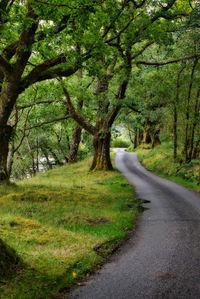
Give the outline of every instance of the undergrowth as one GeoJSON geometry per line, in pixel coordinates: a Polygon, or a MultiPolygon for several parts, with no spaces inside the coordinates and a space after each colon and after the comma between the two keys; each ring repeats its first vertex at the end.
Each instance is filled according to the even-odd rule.
{"type": "Polygon", "coordinates": [[[23,265],[15,269],[16,273],[9,278],[0,278],[0,294],[1,299],[16,298],[24,299],[35,298],[51,298],[71,286],[79,282],[89,272],[93,271],[98,264],[102,263],[106,255],[110,253],[121,241],[129,230],[133,227],[138,212],[134,202],[134,191],[128,183],[116,170],[111,172],[88,172],[90,161],[84,161],[76,164],[55,169],[20,182],[15,185],[0,186],[0,232],[1,238],[9,247],[14,249],[23,265]]]}
{"type": "Polygon", "coordinates": [[[173,147],[172,143],[167,142],[163,142],[162,144],[157,146],[153,149],[142,149],[140,148],[136,150],[138,155],[139,159],[146,168],[158,174],[159,175],[169,179],[173,181],[183,185],[189,188],[200,192],[200,160],[193,160],[189,163],[183,163],[180,155],[178,156],[176,161],[174,163],[173,154],[173,147]]]}

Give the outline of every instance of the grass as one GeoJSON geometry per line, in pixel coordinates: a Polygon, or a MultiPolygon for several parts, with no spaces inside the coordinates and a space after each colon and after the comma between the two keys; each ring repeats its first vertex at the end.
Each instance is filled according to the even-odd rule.
{"type": "Polygon", "coordinates": [[[137,149],[137,152],[139,159],[146,168],[151,171],[159,175],[182,185],[186,187],[194,190],[200,192],[200,163],[198,160],[194,160],[189,163],[185,164],[180,164],[178,161],[180,161],[182,157],[178,157],[177,162],[174,162],[173,157],[173,147],[172,143],[167,142],[163,142],[162,144],[158,146],[153,149],[147,149],[141,148],[137,149]]]}
{"type": "Polygon", "coordinates": [[[67,289],[72,285],[77,283],[84,278],[87,273],[93,271],[116,246],[118,246],[129,230],[133,227],[138,211],[134,202],[134,192],[132,188],[127,182],[116,170],[111,172],[88,172],[90,161],[84,161],[76,164],[55,169],[38,175],[30,179],[20,181],[16,185],[0,186],[0,231],[1,239],[9,246],[15,250],[17,255],[23,263],[10,278],[0,279],[0,289],[1,299],[18,298],[18,299],[41,298],[58,298],[63,289],[67,289]]]}

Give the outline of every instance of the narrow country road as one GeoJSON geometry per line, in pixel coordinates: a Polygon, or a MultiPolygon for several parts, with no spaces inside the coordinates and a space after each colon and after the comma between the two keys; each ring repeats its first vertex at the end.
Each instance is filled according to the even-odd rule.
{"type": "Polygon", "coordinates": [[[118,149],[115,161],[116,166],[129,181],[136,191],[137,198],[150,200],[150,203],[145,206],[149,208],[139,218],[138,226],[136,231],[122,248],[117,253],[113,255],[108,263],[96,274],[91,277],[85,284],[72,291],[69,298],[92,299],[134,299],[153,298],[157,299],[170,298],[177,299],[181,298],[188,299],[200,299],[200,195],[172,182],[166,180],[154,175],[141,166],[135,153],[127,153],[118,149]]]}

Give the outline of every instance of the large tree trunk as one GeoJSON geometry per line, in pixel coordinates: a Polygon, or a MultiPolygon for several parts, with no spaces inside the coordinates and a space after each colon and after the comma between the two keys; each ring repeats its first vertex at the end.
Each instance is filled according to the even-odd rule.
{"type": "Polygon", "coordinates": [[[9,179],[9,175],[7,169],[7,161],[9,149],[9,141],[11,137],[12,133],[12,127],[8,126],[6,126],[0,128],[0,182],[5,181],[6,181],[9,179]]]}
{"type": "Polygon", "coordinates": [[[181,75],[183,71],[185,68],[185,66],[183,66],[180,70],[178,74],[176,88],[176,97],[174,102],[173,119],[173,157],[175,161],[177,158],[178,140],[177,132],[177,128],[178,114],[177,105],[179,102],[179,97],[180,81],[181,75]]]}
{"type": "Polygon", "coordinates": [[[195,159],[199,158],[200,160],[200,139],[198,140],[197,140],[195,144],[192,158],[195,159]]]}
{"type": "Polygon", "coordinates": [[[69,161],[67,162],[72,163],[78,162],[77,161],[77,157],[79,145],[81,140],[82,128],[80,126],[76,126],[73,133],[72,143],[70,147],[69,157],[69,161]]]}
{"type": "Polygon", "coordinates": [[[152,148],[153,148],[161,144],[161,142],[159,136],[160,130],[156,130],[151,136],[152,144],[152,148]]]}
{"type": "Polygon", "coordinates": [[[160,128],[156,126],[158,122],[159,121],[155,121],[153,122],[147,118],[146,121],[146,123],[143,134],[143,143],[146,144],[151,144],[152,148],[153,148],[161,143],[159,138],[160,128]]]}
{"type": "Polygon", "coordinates": [[[138,128],[135,128],[134,132],[135,130],[134,141],[134,149],[136,149],[138,145],[137,140],[138,142],[138,128]]]}
{"type": "Polygon", "coordinates": [[[91,170],[111,170],[113,169],[110,157],[110,144],[111,136],[110,132],[106,131],[105,131],[95,135],[93,140],[94,154],[92,165],[90,169],[91,170]]]}
{"type": "Polygon", "coordinates": [[[189,130],[190,112],[190,106],[191,96],[193,84],[194,75],[196,66],[197,66],[198,60],[197,58],[196,58],[193,65],[191,74],[189,87],[187,100],[186,105],[186,118],[185,133],[184,148],[185,162],[189,162],[189,152],[188,154],[189,146],[189,130]]]}
{"type": "Polygon", "coordinates": [[[152,140],[151,139],[150,128],[146,129],[143,133],[143,143],[150,144],[151,144],[152,140]]]}
{"type": "Polygon", "coordinates": [[[200,113],[199,112],[200,106],[199,102],[200,92],[200,88],[197,93],[197,97],[195,102],[194,113],[194,120],[193,120],[191,136],[190,143],[189,160],[190,162],[192,159],[194,147],[194,143],[195,133],[196,127],[198,123],[198,118],[200,113]]]}

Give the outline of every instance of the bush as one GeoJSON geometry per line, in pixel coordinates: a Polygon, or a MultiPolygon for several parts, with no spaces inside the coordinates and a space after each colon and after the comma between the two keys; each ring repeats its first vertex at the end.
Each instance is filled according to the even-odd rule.
{"type": "Polygon", "coordinates": [[[128,148],[130,146],[130,142],[126,140],[124,140],[120,138],[115,138],[115,139],[111,141],[111,147],[118,148],[128,148]]]}

